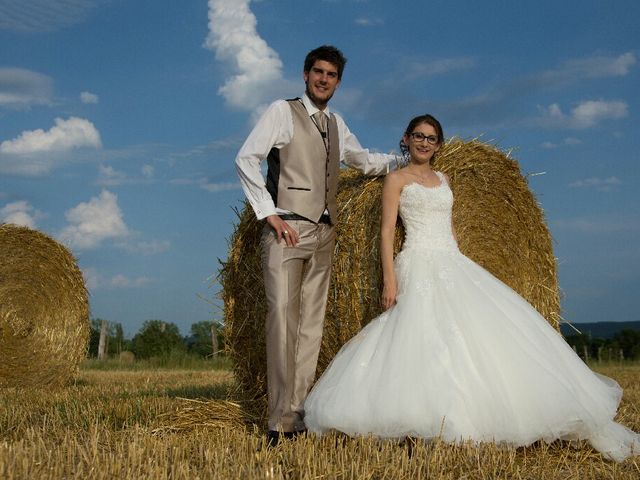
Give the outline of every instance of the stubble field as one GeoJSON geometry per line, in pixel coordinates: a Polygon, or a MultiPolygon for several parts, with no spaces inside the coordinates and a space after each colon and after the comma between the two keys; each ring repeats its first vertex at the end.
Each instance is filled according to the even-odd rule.
{"type": "MultiPolygon", "coordinates": [[[[233,390],[233,375],[227,370],[155,370],[115,371],[83,370],[74,385],[60,390],[0,390],[0,479],[141,479],[249,479],[254,478],[285,479],[428,479],[636,479],[640,478],[640,456],[620,464],[605,461],[585,444],[576,449],[565,444],[539,445],[514,450],[488,445],[477,447],[469,445],[453,446],[438,442],[406,441],[398,443],[333,436],[301,438],[294,442],[287,441],[273,449],[265,448],[262,431],[232,423],[225,426],[202,425],[202,417],[193,425],[179,424],[176,414],[190,408],[197,410],[201,404],[184,399],[222,400],[233,390]]],[[[618,420],[636,431],[640,431],[640,365],[598,367],[597,371],[614,378],[624,387],[625,393],[618,420]]]]}

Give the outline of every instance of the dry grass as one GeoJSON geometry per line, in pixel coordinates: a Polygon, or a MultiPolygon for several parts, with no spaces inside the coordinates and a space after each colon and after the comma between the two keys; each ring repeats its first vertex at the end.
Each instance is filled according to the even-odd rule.
{"type": "MultiPolygon", "coordinates": [[[[207,419],[197,405],[213,404],[204,400],[224,400],[233,386],[232,373],[221,371],[142,371],[128,372],[82,371],[76,384],[58,391],[15,389],[0,389],[0,479],[95,479],[120,478],[187,479],[246,479],[253,478],[298,479],[537,479],[617,479],[640,479],[640,457],[621,464],[607,462],[585,445],[577,449],[563,444],[539,445],[517,450],[501,449],[493,445],[474,447],[408,441],[401,444],[343,437],[302,438],[295,442],[286,442],[274,449],[264,449],[263,433],[240,422],[227,422],[206,426],[207,419]]],[[[637,431],[640,427],[640,366],[604,367],[601,372],[618,380],[626,390],[619,419],[637,431]]]]}
{"type": "Polygon", "coordinates": [[[80,363],[86,354],[89,335],[89,318],[88,295],[82,275],[72,254],[63,246],[45,234],[28,228],[9,224],[0,224],[0,352],[2,356],[0,363],[0,386],[65,386],[76,374],[80,363]]]}

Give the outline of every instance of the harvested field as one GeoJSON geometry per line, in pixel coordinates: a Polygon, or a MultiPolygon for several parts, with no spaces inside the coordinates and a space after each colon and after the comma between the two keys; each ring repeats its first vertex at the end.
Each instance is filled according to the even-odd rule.
{"type": "MultiPolygon", "coordinates": [[[[618,464],[605,461],[587,446],[576,449],[564,444],[536,445],[525,449],[505,450],[492,445],[455,447],[436,442],[429,444],[422,442],[384,443],[369,439],[354,440],[342,437],[302,438],[295,442],[286,442],[274,449],[264,449],[262,432],[237,422],[205,426],[202,417],[194,416],[190,425],[185,410],[198,404],[184,399],[223,400],[235,388],[232,374],[226,370],[209,371],[165,370],[117,371],[83,370],[74,385],[58,390],[0,389],[0,479],[92,479],[115,478],[202,479],[247,479],[251,478],[294,479],[320,478],[359,479],[461,479],[635,479],[640,478],[640,457],[618,464]]],[[[626,390],[618,420],[636,430],[640,429],[640,365],[601,367],[600,372],[615,378],[626,390]]]]}

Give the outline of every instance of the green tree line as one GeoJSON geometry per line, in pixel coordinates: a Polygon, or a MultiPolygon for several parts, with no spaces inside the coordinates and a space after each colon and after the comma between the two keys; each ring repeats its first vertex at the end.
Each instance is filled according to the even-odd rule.
{"type": "MultiPolygon", "coordinates": [[[[121,323],[108,322],[105,350],[106,357],[115,357],[126,351],[132,352],[138,360],[155,357],[163,357],[178,353],[192,354],[204,358],[223,353],[224,343],[224,328],[219,322],[209,321],[202,321],[192,324],[190,328],[190,334],[186,336],[181,335],[178,327],[173,323],[160,320],[147,320],[136,334],[130,339],[125,338],[121,323]],[[214,351],[214,341],[212,337],[212,329],[215,325],[215,329],[218,351],[214,351]]],[[[100,337],[103,320],[98,318],[91,320],[88,357],[98,357],[100,337]]]]}
{"type": "Polygon", "coordinates": [[[630,360],[635,361],[640,360],[640,331],[633,329],[623,329],[613,335],[610,339],[594,338],[590,335],[584,334],[569,335],[565,337],[566,341],[572,346],[578,355],[585,361],[615,361],[630,360]]]}
{"type": "MultiPolygon", "coordinates": [[[[205,358],[224,351],[224,328],[219,322],[209,321],[201,321],[191,325],[189,335],[182,336],[176,324],[159,320],[148,320],[131,339],[125,338],[121,323],[108,322],[105,352],[108,357],[119,356],[121,352],[130,351],[139,359],[168,356],[172,354],[189,354],[205,358]],[[212,326],[215,326],[218,351],[213,351],[214,343],[212,337],[212,326]]],[[[616,333],[610,339],[595,338],[588,334],[566,335],[565,339],[581,358],[586,361],[640,361],[640,331],[635,329],[623,329],[616,333]]],[[[91,322],[90,344],[88,353],[90,357],[97,357],[102,320],[94,318],[91,322]]]]}

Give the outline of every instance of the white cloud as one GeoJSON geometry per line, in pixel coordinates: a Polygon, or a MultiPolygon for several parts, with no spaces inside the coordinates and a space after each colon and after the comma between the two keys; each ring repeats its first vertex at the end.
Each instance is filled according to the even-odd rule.
{"type": "Polygon", "coordinates": [[[355,23],[360,26],[367,27],[372,27],[381,25],[385,24],[384,19],[377,17],[370,17],[362,16],[355,19],[355,23]]]}
{"type": "Polygon", "coordinates": [[[177,162],[181,162],[186,159],[199,158],[204,158],[209,159],[213,157],[217,157],[222,154],[230,156],[235,155],[244,142],[244,139],[233,137],[235,138],[222,139],[211,142],[205,145],[197,145],[187,150],[174,152],[168,155],[168,159],[169,165],[174,166],[177,162]]]}
{"type": "Polygon", "coordinates": [[[86,267],[81,269],[86,286],[89,291],[92,291],[98,288],[101,282],[101,277],[99,273],[93,268],[86,267]]]}
{"type": "Polygon", "coordinates": [[[446,58],[429,61],[413,61],[408,65],[403,68],[407,79],[411,80],[419,78],[430,77],[438,75],[443,75],[453,71],[466,70],[473,68],[476,64],[476,60],[469,57],[458,57],[454,58],[446,58]]]}
{"type": "Polygon", "coordinates": [[[204,177],[195,179],[185,178],[173,179],[170,183],[177,185],[195,185],[207,191],[214,193],[225,191],[238,190],[242,188],[240,182],[212,182],[208,179],[204,177]]]}
{"type": "Polygon", "coordinates": [[[4,107],[21,109],[36,105],[51,105],[52,101],[53,83],[50,77],[40,73],[20,68],[0,68],[0,107],[4,107]]]}
{"type": "MultiPolygon", "coordinates": [[[[521,76],[508,76],[506,81],[493,82],[484,93],[462,100],[421,102],[406,94],[407,87],[393,79],[385,82],[383,91],[375,87],[369,97],[375,98],[375,103],[371,102],[375,109],[380,105],[395,105],[394,111],[402,112],[408,109],[422,109],[447,112],[448,125],[467,126],[475,128],[489,126],[510,126],[514,124],[520,124],[528,126],[579,129],[588,126],[591,119],[583,117],[572,117],[570,112],[564,115],[558,104],[541,109],[544,113],[543,118],[524,119],[517,113],[524,99],[537,92],[563,88],[590,79],[629,75],[637,63],[636,54],[628,52],[619,55],[607,56],[596,56],[568,61],[554,69],[521,76]]],[[[358,114],[376,118],[377,111],[370,111],[366,99],[360,103],[358,114]]],[[[463,59],[457,64],[452,62],[451,67],[466,68],[474,66],[474,59],[463,59]]],[[[417,64],[417,76],[422,71],[429,73],[428,67],[417,64]]],[[[405,71],[410,74],[416,67],[409,64],[405,71]]],[[[448,65],[442,63],[443,69],[448,65]]]]}
{"type": "Polygon", "coordinates": [[[151,241],[140,241],[136,242],[132,241],[125,242],[119,245],[121,247],[131,253],[146,255],[153,255],[167,251],[172,244],[168,241],[153,240],[151,241]]]}
{"type": "Polygon", "coordinates": [[[9,223],[28,227],[33,229],[37,228],[36,221],[44,215],[40,211],[36,210],[26,201],[17,201],[7,204],[2,208],[0,208],[0,222],[9,223]]]}
{"type": "Polygon", "coordinates": [[[101,148],[100,134],[90,121],[72,116],[66,120],[59,118],[55,118],[55,125],[50,130],[46,131],[39,129],[31,131],[24,131],[17,139],[3,141],[0,145],[0,154],[21,155],[39,153],[67,151],[82,147],[101,148]]]}
{"type": "Polygon", "coordinates": [[[200,186],[205,190],[214,193],[223,191],[236,190],[242,189],[239,182],[216,182],[218,183],[203,182],[200,186]]]}
{"type": "Polygon", "coordinates": [[[122,274],[117,274],[110,277],[102,275],[95,268],[87,267],[82,269],[83,276],[87,287],[91,292],[100,289],[138,288],[147,285],[154,280],[145,276],[130,278],[122,274]]]}
{"type": "Polygon", "coordinates": [[[68,224],[58,235],[59,239],[72,247],[82,250],[97,248],[106,240],[111,240],[114,246],[133,254],[152,255],[160,253],[169,249],[171,245],[169,241],[156,240],[146,241],[138,240],[140,233],[133,230],[126,225],[122,212],[118,204],[117,196],[108,190],[102,190],[101,194],[68,210],[65,214],[68,224]]]}
{"type": "Polygon", "coordinates": [[[549,149],[554,149],[563,146],[573,146],[578,145],[582,143],[582,141],[573,137],[568,137],[563,139],[561,143],[555,143],[548,141],[543,142],[541,145],[542,148],[549,149]]]}
{"type": "Polygon", "coordinates": [[[621,101],[585,101],[572,109],[571,116],[578,128],[585,128],[595,126],[599,121],[607,119],[618,119],[626,117],[628,113],[628,108],[626,103],[621,101]]]}
{"type": "Polygon", "coordinates": [[[95,104],[99,103],[99,99],[98,95],[86,91],[82,91],[80,95],[80,99],[82,103],[87,104],[95,104]]]}
{"type": "Polygon", "coordinates": [[[127,237],[130,232],[124,221],[122,212],[117,201],[117,196],[107,190],[103,190],[99,197],[94,197],[88,202],[80,204],[64,213],[69,225],[62,230],[59,237],[71,246],[80,249],[89,249],[98,247],[106,239],[122,239],[127,237]]]}
{"type": "Polygon", "coordinates": [[[233,73],[218,91],[232,107],[251,111],[263,104],[276,98],[279,92],[288,88],[288,82],[283,79],[282,64],[278,54],[259,36],[256,29],[257,21],[249,6],[249,0],[208,0],[209,33],[204,43],[204,47],[214,52],[217,59],[230,65],[233,73]]]}
{"type": "Polygon", "coordinates": [[[545,112],[549,117],[559,119],[563,118],[563,114],[558,104],[554,103],[554,104],[549,105],[545,112]]]}
{"type": "Polygon", "coordinates": [[[118,186],[127,181],[127,175],[123,172],[115,170],[114,168],[108,165],[99,165],[99,177],[96,183],[103,186],[118,186]]]}
{"type": "Polygon", "coordinates": [[[624,118],[628,115],[628,107],[626,102],[616,100],[612,101],[596,100],[591,100],[582,102],[573,108],[569,114],[565,114],[557,103],[552,104],[547,107],[539,107],[543,117],[538,119],[534,122],[542,126],[567,128],[574,129],[583,129],[595,126],[601,122],[607,120],[612,120],[624,118]]]}
{"type": "Polygon", "coordinates": [[[606,178],[601,178],[595,177],[577,180],[569,184],[569,188],[591,188],[595,189],[599,191],[611,191],[615,187],[621,184],[621,181],[618,177],[613,176],[606,178]]]}
{"type": "Polygon", "coordinates": [[[60,118],[55,118],[55,125],[46,131],[41,129],[24,131],[14,139],[2,141],[0,145],[0,173],[20,175],[40,175],[48,173],[57,163],[63,163],[68,160],[69,152],[85,148],[100,149],[101,145],[100,133],[90,121],[75,117],[71,117],[65,120],[60,118]]]}
{"type": "Polygon", "coordinates": [[[544,72],[539,75],[540,80],[548,83],[560,84],[577,81],[586,78],[600,78],[618,76],[626,76],[637,62],[635,54],[631,52],[627,52],[616,57],[594,56],[589,58],[570,60],[557,69],[544,72]]]}
{"type": "Polygon", "coordinates": [[[148,179],[152,178],[154,176],[155,170],[153,166],[151,165],[146,164],[142,166],[141,170],[142,176],[148,179]]]}
{"type": "Polygon", "coordinates": [[[108,187],[130,184],[147,184],[152,182],[155,171],[154,167],[150,165],[143,165],[140,170],[140,175],[137,176],[128,174],[122,171],[116,169],[109,165],[102,164],[99,166],[98,177],[95,184],[108,187]]]}
{"type": "Polygon", "coordinates": [[[20,0],[8,1],[0,1],[0,30],[5,30],[29,33],[52,32],[84,21],[92,10],[105,0],[20,0]]]}
{"type": "Polygon", "coordinates": [[[637,62],[636,55],[632,52],[628,52],[616,58],[597,57],[593,58],[581,65],[589,76],[624,76],[628,74],[632,66],[634,66],[637,62]]]}
{"type": "Polygon", "coordinates": [[[150,283],[152,279],[144,276],[131,279],[122,274],[118,274],[111,278],[109,282],[109,286],[116,288],[136,288],[144,286],[150,283]]]}
{"type": "Polygon", "coordinates": [[[543,89],[554,89],[561,88],[584,81],[586,79],[616,77],[628,75],[637,62],[635,54],[630,52],[615,56],[594,56],[587,58],[569,60],[557,68],[528,75],[515,79],[510,88],[516,93],[525,93],[543,89]]]}
{"type": "Polygon", "coordinates": [[[187,178],[175,178],[177,179],[173,179],[168,182],[174,185],[188,185],[199,184],[198,180],[191,179],[187,178]]]}

